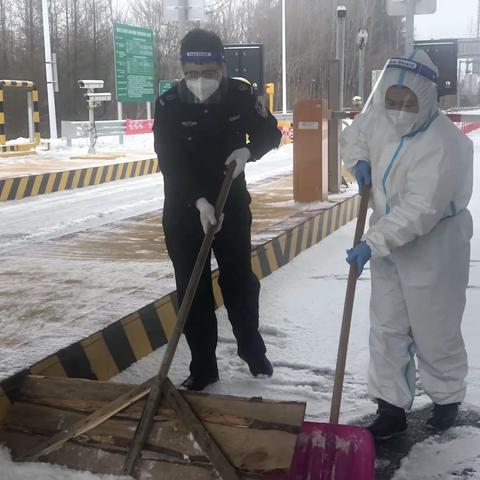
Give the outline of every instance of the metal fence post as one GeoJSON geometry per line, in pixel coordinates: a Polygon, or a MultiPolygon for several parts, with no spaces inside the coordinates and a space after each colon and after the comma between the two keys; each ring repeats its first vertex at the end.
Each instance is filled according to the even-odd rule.
{"type": "MultiPolygon", "coordinates": [[[[328,122],[328,190],[332,193],[337,193],[340,191],[341,179],[341,162],[338,149],[339,135],[341,128],[341,123],[336,119],[330,119],[328,122]]],[[[340,91],[341,87],[339,82],[341,66],[339,60],[334,60],[328,62],[328,107],[330,111],[334,111],[339,110],[340,102],[340,91]]]]}

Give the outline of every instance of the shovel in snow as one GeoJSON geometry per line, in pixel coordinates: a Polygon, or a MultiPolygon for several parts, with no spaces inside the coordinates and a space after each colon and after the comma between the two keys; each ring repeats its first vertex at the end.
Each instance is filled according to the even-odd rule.
{"type": "MultiPolygon", "coordinates": [[[[338,424],[343,386],[346,360],[357,277],[356,265],[352,263],[349,273],[337,358],[334,387],[331,406],[330,423],[326,424],[311,422],[304,422],[301,433],[298,438],[290,472],[286,475],[279,475],[270,480],[373,480],[375,473],[374,465],[375,459],[374,441],[368,429],[352,426],[338,424]]],[[[370,192],[370,187],[365,187],[363,191],[355,233],[354,246],[359,243],[364,232],[370,192]]]]}

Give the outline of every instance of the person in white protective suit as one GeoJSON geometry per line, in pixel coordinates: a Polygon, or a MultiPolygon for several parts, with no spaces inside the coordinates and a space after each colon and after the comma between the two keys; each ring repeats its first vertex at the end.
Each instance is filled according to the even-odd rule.
{"type": "Polygon", "coordinates": [[[342,138],[342,153],[344,164],[356,175],[361,191],[364,185],[372,185],[371,200],[373,210],[368,231],[358,246],[348,251],[347,261],[355,264],[359,275],[370,259],[372,289],[370,309],[371,325],[368,394],[378,402],[377,418],[368,428],[377,439],[386,439],[407,429],[405,410],[412,407],[416,383],[415,353],[421,381],[425,391],[434,402],[432,414],[426,424],[431,428],[444,429],[453,425],[466,392],[467,356],[460,328],[465,305],[469,273],[470,243],[473,228],[471,215],[467,208],[472,193],[473,175],[473,144],[437,107],[437,88],[438,70],[424,51],[416,50],[406,59],[392,59],[387,63],[382,76],[363,111],[345,131],[342,138]]]}

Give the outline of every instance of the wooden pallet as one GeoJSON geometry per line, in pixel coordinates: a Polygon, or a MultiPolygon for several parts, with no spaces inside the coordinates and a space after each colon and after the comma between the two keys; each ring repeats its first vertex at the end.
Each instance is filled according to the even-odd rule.
{"type": "MultiPolygon", "coordinates": [[[[297,435],[300,431],[305,411],[305,403],[271,401],[187,392],[180,392],[182,396],[206,428],[208,432],[234,467],[249,478],[264,478],[274,473],[284,472],[289,469],[295,446],[297,435]]],[[[76,379],[31,376],[26,378],[17,401],[12,405],[4,422],[0,437],[13,452],[15,456],[21,455],[45,438],[53,435],[130,390],[131,385],[76,379]]],[[[193,439],[192,435],[166,400],[162,400],[137,467],[138,471],[151,473],[153,479],[166,480],[182,479],[187,480],[217,478],[212,465],[193,439]]],[[[144,401],[139,401],[104,423],[80,436],[41,460],[98,473],[120,474],[127,450],[144,407],[144,401]]]]}

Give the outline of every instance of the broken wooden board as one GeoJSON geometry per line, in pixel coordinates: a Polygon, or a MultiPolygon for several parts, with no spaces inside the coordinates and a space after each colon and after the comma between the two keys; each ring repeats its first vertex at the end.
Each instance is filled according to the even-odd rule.
{"type": "MultiPolygon", "coordinates": [[[[181,393],[230,461],[240,471],[262,476],[289,469],[295,446],[297,435],[301,428],[305,411],[305,403],[279,402],[187,392],[181,393]]],[[[4,423],[2,435],[17,456],[28,449],[26,442],[18,438],[39,435],[43,437],[52,435],[131,389],[130,385],[75,379],[30,376],[26,378],[18,400],[10,409],[4,423]]],[[[119,473],[126,450],[132,438],[143,408],[144,401],[139,401],[111,419],[46,457],[48,461],[56,462],[75,468],[85,469],[100,473],[119,473]],[[68,452],[76,449],[80,452],[93,447],[100,449],[103,456],[111,457],[106,466],[100,467],[97,459],[98,455],[76,454],[70,460],[68,452]]],[[[172,409],[162,400],[142,455],[142,464],[148,458],[153,458],[152,462],[167,463],[185,471],[181,479],[199,478],[197,469],[211,476],[212,467],[203,453],[196,448],[187,431],[172,409]]],[[[172,480],[173,476],[166,474],[155,478],[172,480]]]]}

